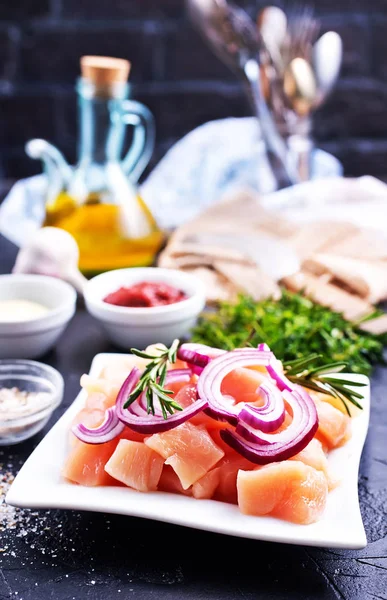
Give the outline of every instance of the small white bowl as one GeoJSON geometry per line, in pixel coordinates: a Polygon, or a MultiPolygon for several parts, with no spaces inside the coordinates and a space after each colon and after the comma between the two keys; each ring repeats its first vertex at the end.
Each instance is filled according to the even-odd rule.
{"type": "Polygon", "coordinates": [[[13,274],[9,275],[0,275],[0,301],[19,300],[27,300],[39,303],[45,306],[49,309],[47,313],[34,319],[24,320],[2,321],[0,312],[0,358],[36,358],[43,355],[54,346],[75,313],[77,295],[75,289],[69,284],[57,278],[48,276],[27,274],[13,274]]]}
{"type": "Polygon", "coordinates": [[[87,282],[84,291],[85,302],[87,309],[101,324],[110,340],[116,345],[128,351],[132,347],[143,349],[150,344],[159,342],[169,346],[175,338],[183,339],[194,325],[199,314],[204,308],[206,299],[204,283],[193,275],[178,270],[153,267],[143,268],[130,268],[113,270],[96,276],[87,282]],[[144,307],[138,308],[117,306],[104,302],[104,297],[122,287],[127,287],[142,281],[167,283],[185,292],[188,298],[173,304],[154,307],[144,307]]]}

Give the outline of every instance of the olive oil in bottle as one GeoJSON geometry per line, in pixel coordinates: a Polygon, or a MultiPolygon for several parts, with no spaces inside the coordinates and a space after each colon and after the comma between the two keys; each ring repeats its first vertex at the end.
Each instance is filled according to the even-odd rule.
{"type": "Polygon", "coordinates": [[[78,244],[80,252],[79,269],[88,276],[107,270],[132,266],[146,266],[151,265],[164,240],[164,235],[157,226],[147,206],[139,195],[135,196],[135,201],[138,206],[143,217],[143,235],[131,237],[125,226],[124,211],[119,205],[102,202],[97,195],[90,195],[86,202],[78,206],[76,202],[68,195],[62,192],[53,204],[46,207],[45,225],[60,227],[72,234],[78,244]]]}
{"type": "Polygon", "coordinates": [[[72,168],[67,165],[59,151],[46,143],[46,152],[41,157],[45,163],[48,180],[48,189],[44,225],[59,227],[71,233],[79,245],[80,257],[79,268],[87,276],[111,269],[134,266],[146,266],[153,263],[165,237],[139,193],[137,182],[152,154],[154,142],[154,127],[153,116],[143,104],[128,99],[129,88],[127,80],[131,65],[127,60],[98,56],[83,56],[81,60],[81,76],[76,84],[79,112],[79,154],[76,166],[72,168]],[[132,143],[126,155],[121,158],[128,124],[132,126],[132,143]]]}

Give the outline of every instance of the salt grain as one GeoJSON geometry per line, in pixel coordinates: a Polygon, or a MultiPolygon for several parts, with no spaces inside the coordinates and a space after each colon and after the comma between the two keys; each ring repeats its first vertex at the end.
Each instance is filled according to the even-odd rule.
{"type": "Polygon", "coordinates": [[[10,420],[27,416],[42,410],[51,404],[51,395],[46,392],[32,392],[22,391],[15,387],[11,388],[0,388],[0,417],[2,421],[10,420]]]}
{"type": "MultiPolygon", "coordinates": [[[[44,513],[14,507],[6,503],[6,497],[15,477],[15,470],[12,463],[0,464],[0,550],[1,556],[10,556],[17,558],[16,552],[10,547],[12,538],[22,538],[27,539],[32,550],[36,547],[35,543],[30,542],[35,540],[28,539],[28,535],[41,536],[47,529],[47,523],[49,516],[48,511],[44,513]]],[[[44,554],[46,549],[40,547],[40,551],[44,554]]]]}
{"type": "Polygon", "coordinates": [[[6,504],[5,499],[9,489],[14,480],[14,476],[12,472],[8,470],[9,464],[7,470],[3,471],[3,465],[0,465],[0,531],[11,529],[16,529],[17,521],[16,517],[17,513],[16,509],[6,504]]]}

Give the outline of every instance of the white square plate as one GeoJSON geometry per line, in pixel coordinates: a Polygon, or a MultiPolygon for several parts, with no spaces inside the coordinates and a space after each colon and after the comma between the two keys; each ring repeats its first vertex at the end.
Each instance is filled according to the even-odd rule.
{"type": "MultiPolygon", "coordinates": [[[[85,392],[81,391],[73,403],[43,439],[24,464],[7,495],[7,503],[17,507],[79,510],[112,513],[151,519],[234,536],[284,543],[323,547],[359,549],[365,547],[367,542],[359,506],[358,493],[358,472],[360,459],[368,428],[370,408],[370,392],[369,379],[362,375],[347,375],[354,381],[365,382],[368,386],[360,389],[364,390],[363,411],[353,419],[352,437],[344,446],[330,452],[329,461],[333,475],[340,477],[341,483],[329,493],[326,510],[320,522],[308,525],[298,525],[270,517],[254,517],[241,514],[237,506],[213,500],[201,500],[165,492],[142,493],[125,487],[108,487],[90,488],[71,484],[62,478],[61,472],[68,450],[69,432],[72,420],[84,404],[85,392]]],[[[104,366],[123,354],[99,354],[93,359],[90,375],[98,375],[104,366]]]]}

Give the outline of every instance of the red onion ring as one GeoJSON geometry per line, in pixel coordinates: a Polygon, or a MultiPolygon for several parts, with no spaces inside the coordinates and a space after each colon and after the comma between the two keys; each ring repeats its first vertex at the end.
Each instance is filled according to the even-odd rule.
{"type": "Polygon", "coordinates": [[[278,372],[275,368],[272,363],[268,363],[270,364],[266,366],[266,369],[271,378],[275,381],[280,391],[290,391],[290,392],[294,390],[294,386],[283,373],[278,372]]]}
{"type": "Polygon", "coordinates": [[[192,371],[189,367],[185,369],[172,369],[167,371],[165,383],[166,384],[178,382],[189,382],[192,375],[192,371]]]}
{"type": "MultiPolygon", "coordinates": [[[[147,393],[143,392],[136,401],[133,402],[128,408],[133,414],[137,414],[139,416],[143,416],[144,414],[148,414],[148,404],[146,394],[147,393]]],[[[157,395],[153,394],[153,401],[154,415],[162,416],[162,411],[157,399],[157,395]]]]}
{"type": "Polygon", "coordinates": [[[265,402],[263,406],[259,407],[251,404],[246,404],[238,414],[238,423],[236,431],[238,432],[238,427],[245,426],[260,430],[267,433],[274,431],[280,427],[284,421],[285,417],[285,406],[282,395],[276,387],[268,382],[261,385],[259,391],[265,398],[265,402]]]}
{"type": "Polygon", "coordinates": [[[101,444],[112,440],[124,430],[125,426],[117,417],[115,406],[108,409],[106,409],[105,418],[103,422],[99,427],[93,428],[87,427],[81,423],[73,426],[72,429],[73,434],[84,443],[93,444],[101,444]]]}
{"type": "Polygon", "coordinates": [[[283,393],[286,400],[293,410],[293,419],[290,425],[282,432],[269,434],[251,428],[239,421],[235,431],[223,430],[219,433],[224,441],[240,454],[252,462],[261,465],[288,459],[304,449],[314,436],[318,427],[318,417],[315,405],[311,397],[299,385],[291,392],[285,390],[283,393]]]}
{"type": "Polygon", "coordinates": [[[227,351],[197,343],[184,343],[179,348],[177,352],[177,357],[181,360],[186,362],[191,365],[194,373],[200,375],[204,367],[214,358],[226,353],[227,351]]]}
{"type": "Polygon", "coordinates": [[[223,395],[221,392],[221,384],[226,375],[238,367],[255,366],[257,365],[268,366],[273,355],[271,352],[266,352],[251,348],[245,348],[226,352],[210,361],[199,377],[197,384],[197,393],[199,398],[205,398],[208,403],[208,409],[205,411],[215,419],[227,421],[236,426],[238,422],[238,413],[243,407],[236,405],[235,409],[237,412],[229,410],[229,405],[225,404],[223,395]]]}
{"type": "MultiPolygon", "coordinates": [[[[279,373],[271,363],[266,368],[266,369],[271,378],[274,379],[278,387],[281,391],[285,390],[292,391],[294,388],[293,384],[289,381],[283,373],[279,373]]],[[[261,343],[256,347],[262,351],[270,351],[269,346],[265,343],[261,343]]]]}
{"type": "Polygon", "coordinates": [[[261,351],[270,351],[270,350],[269,346],[265,343],[260,343],[259,345],[258,343],[257,349],[261,351]]]}
{"type": "Polygon", "coordinates": [[[135,407],[136,402],[131,404],[126,410],[124,406],[127,401],[128,397],[135,387],[140,377],[140,371],[135,367],[126,379],[119,392],[116,401],[116,409],[118,418],[132,430],[141,433],[150,434],[157,433],[169,430],[181,424],[204,409],[207,405],[207,401],[199,399],[191,405],[178,412],[171,415],[166,419],[161,415],[155,414],[156,415],[148,414],[139,404],[135,407]]]}

